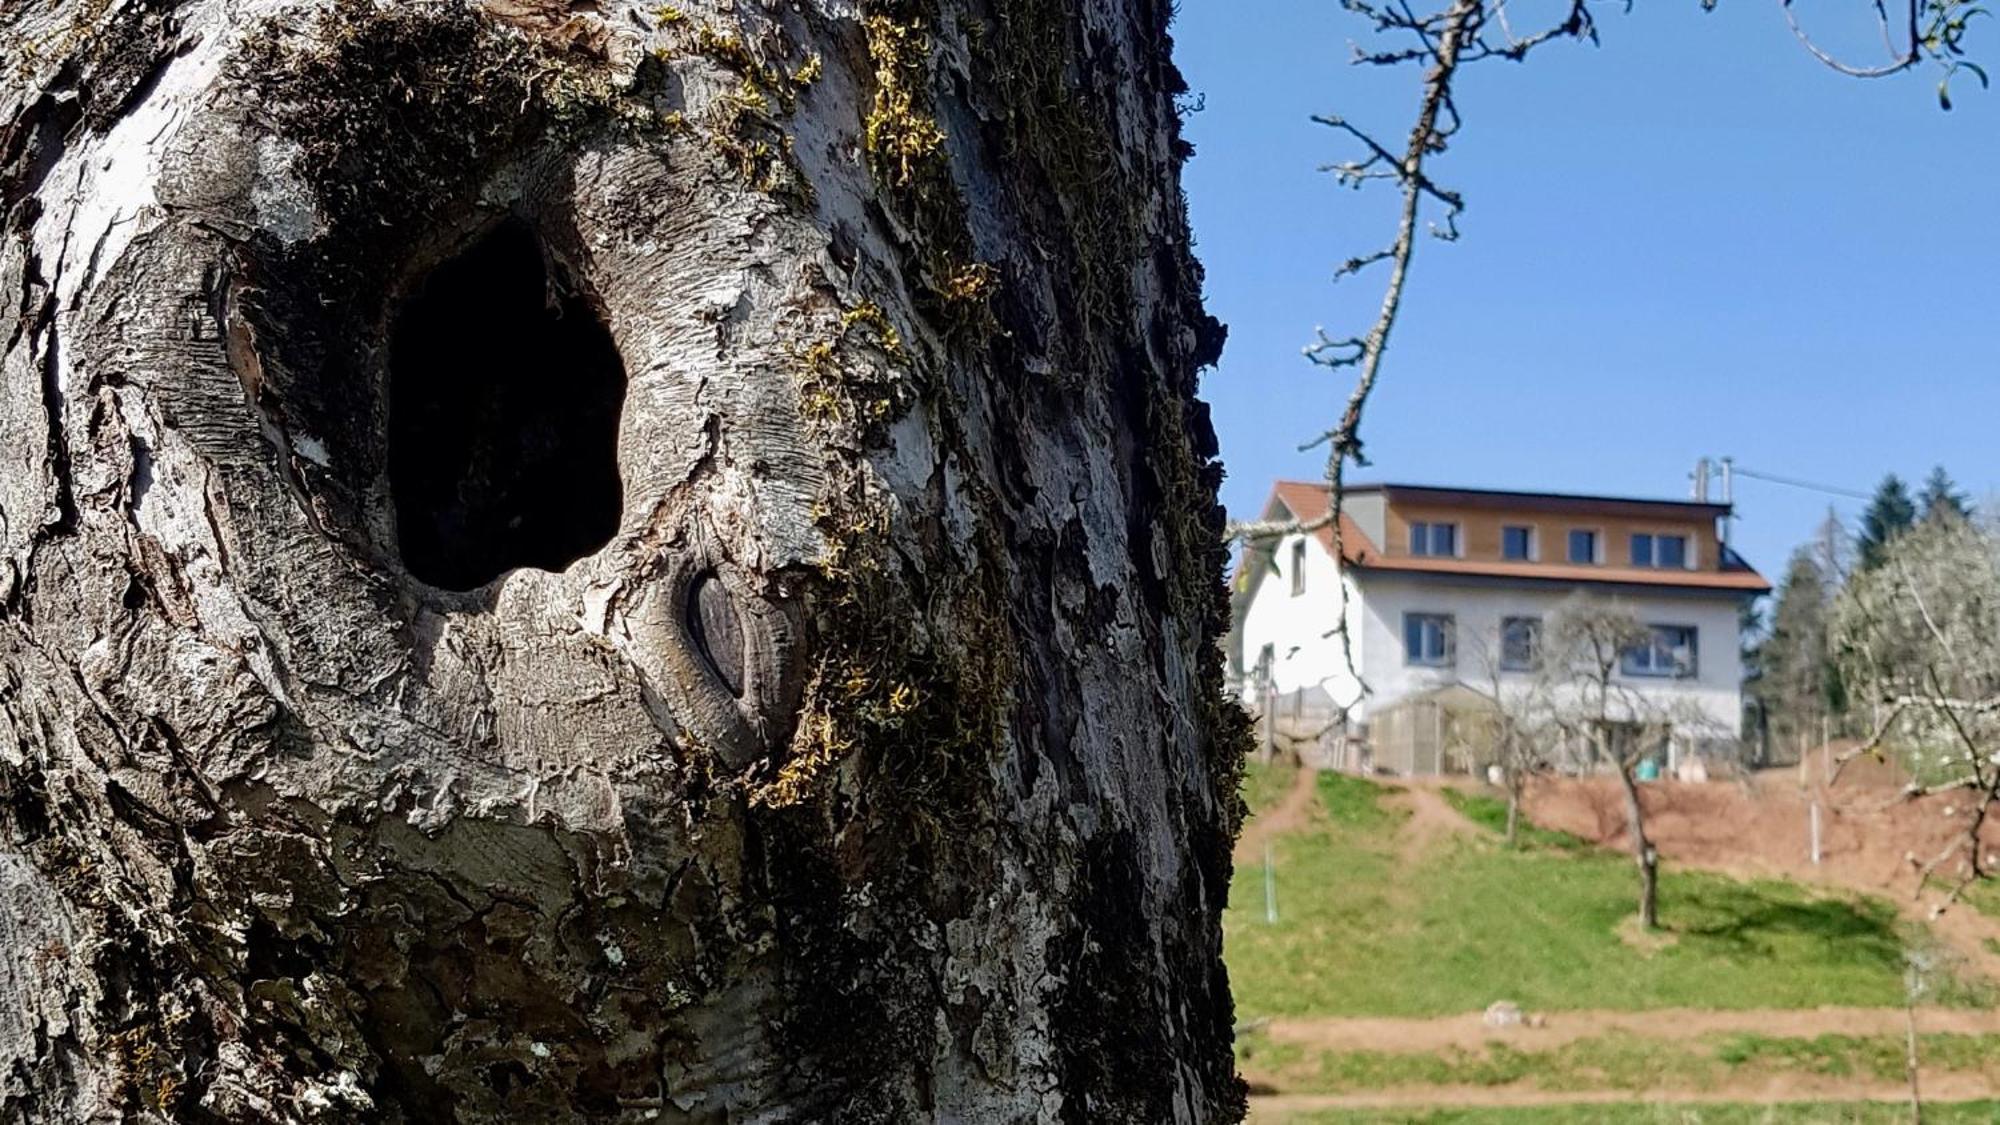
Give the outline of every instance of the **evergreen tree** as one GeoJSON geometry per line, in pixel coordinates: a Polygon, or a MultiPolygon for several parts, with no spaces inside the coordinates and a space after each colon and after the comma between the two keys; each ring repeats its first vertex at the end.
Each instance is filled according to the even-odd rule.
{"type": "Polygon", "coordinates": [[[1811,545],[1793,552],[1771,613],[1771,629],[1757,649],[1751,688],[1762,707],[1767,720],[1781,738],[1803,731],[1816,738],[1819,718],[1832,710],[1826,616],[1836,590],[1836,582],[1823,570],[1811,545]]]}
{"type": "Polygon", "coordinates": [[[1965,519],[1971,516],[1972,508],[1965,493],[1961,491],[1942,465],[1934,467],[1927,479],[1918,501],[1924,521],[1950,517],[1965,519]]]}
{"type": "Polygon", "coordinates": [[[1862,517],[1857,541],[1858,563],[1860,570],[1870,570],[1882,560],[1884,548],[1894,538],[1914,525],[1917,517],[1917,508],[1905,483],[1893,472],[1883,478],[1862,517]]]}
{"type": "Polygon", "coordinates": [[[1854,548],[1853,537],[1834,507],[1830,505],[1807,547],[1825,582],[1834,587],[1841,585],[1852,568],[1854,548]]]}

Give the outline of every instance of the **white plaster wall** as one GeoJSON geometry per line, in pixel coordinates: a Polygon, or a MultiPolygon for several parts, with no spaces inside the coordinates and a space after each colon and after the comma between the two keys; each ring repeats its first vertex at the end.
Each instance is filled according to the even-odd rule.
{"type": "MultiPolygon", "coordinates": [[[[1364,575],[1360,582],[1360,667],[1371,691],[1355,714],[1358,719],[1409,694],[1461,682],[1484,692],[1493,686],[1502,618],[1516,616],[1550,617],[1571,590],[1563,587],[1512,587],[1497,585],[1466,585],[1376,573],[1364,575]],[[1414,667],[1404,662],[1403,621],[1406,612],[1451,614],[1457,619],[1457,662],[1453,668],[1414,667]]],[[[1720,736],[1736,736],[1740,729],[1742,672],[1738,631],[1738,601],[1734,595],[1620,594],[1616,599],[1647,624],[1694,626],[1698,631],[1698,675],[1687,679],[1618,676],[1618,682],[1662,704],[1697,705],[1720,736]]],[[[1526,673],[1501,672],[1500,691],[1525,687],[1531,677],[1526,673]]]]}
{"type": "MultiPolygon", "coordinates": [[[[1244,686],[1246,703],[1257,704],[1254,674],[1262,645],[1273,646],[1273,683],[1281,694],[1312,687],[1325,689],[1336,705],[1351,706],[1360,698],[1360,691],[1337,636],[1328,636],[1340,618],[1342,577],[1329,552],[1312,536],[1291,535],[1276,545],[1277,573],[1266,573],[1251,598],[1242,623],[1244,686]],[[1293,596],[1291,571],[1294,543],[1305,542],[1305,586],[1302,594],[1293,596]]],[[[1363,664],[1359,590],[1348,580],[1348,603],[1355,667],[1363,664]]]]}

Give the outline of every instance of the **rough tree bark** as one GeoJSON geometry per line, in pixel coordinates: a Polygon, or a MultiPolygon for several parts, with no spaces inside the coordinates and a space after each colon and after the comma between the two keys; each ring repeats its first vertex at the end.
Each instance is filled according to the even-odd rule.
{"type": "Polygon", "coordinates": [[[712,0],[669,6],[620,0],[19,0],[0,6],[0,289],[7,297],[0,403],[0,1117],[9,1121],[1216,1121],[1241,1115],[1219,933],[1245,730],[1220,687],[1223,557],[1214,444],[1194,383],[1221,345],[1188,246],[1165,0],[712,0]]]}
{"type": "Polygon", "coordinates": [[[1619,779],[1625,807],[1629,839],[1639,876],[1638,923],[1643,930],[1651,931],[1658,928],[1658,852],[1645,831],[1643,805],[1634,775],[1635,763],[1623,757],[1614,757],[1615,771],[1619,779]]]}

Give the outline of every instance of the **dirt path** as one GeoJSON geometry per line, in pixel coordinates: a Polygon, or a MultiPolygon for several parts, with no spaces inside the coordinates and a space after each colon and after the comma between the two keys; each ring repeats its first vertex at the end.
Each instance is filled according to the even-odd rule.
{"type": "Polygon", "coordinates": [[[1296,771],[1291,787],[1275,805],[1251,818],[1244,825],[1233,852],[1238,863],[1262,858],[1260,853],[1267,842],[1305,827],[1309,823],[1310,811],[1315,795],[1316,771],[1301,768],[1296,771]]]}
{"type": "MultiPolygon", "coordinates": [[[[1794,1102],[1862,1102],[1907,1103],[1908,1088],[1898,1083],[1823,1075],[1788,1075],[1721,1084],[1701,1090],[1649,1090],[1549,1091],[1530,1086],[1512,1087],[1431,1086],[1335,1095],[1276,1095],[1250,1098],[1250,1122],[1278,1123],[1304,1112],[1334,1109],[1430,1109],[1455,1106],[1535,1106],[1636,1103],[1666,1105],[1749,1104],[1767,1105],[1794,1102]]],[[[1926,1101],[1940,1103],[1971,1101],[1993,1097],[1994,1085],[1980,1075],[1957,1073],[1926,1077],[1923,1093],[1926,1101]]]]}
{"type": "MultiPolygon", "coordinates": [[[[1694,1039],[1713,1034],[1757,1033],[1775,1037],[1809,1038],[1827,1034],[1859,1035],[1900,1034],[1905,1030],[1905,1011],[1899,1008],[1826,1008],[1723,1011],[1694,1009],[1656,1009],[1641,1011],[1571,1011],[1546,1013],[1542,1027],[1487,1028],[1479,1013],[1432,1018],[1278,1018],[1261,1025],[1270,1040],[1332,1051],[1432,1052],[1455,1048],[1477,1049],[1496,1040],[1518,1050],[1553,1047],[1580,1039],[1620,1032],[1666,1041],[1694,1039]]],[[[2000,1034],[2000,1011],[1948,1008],[1926,1008],[1918,1010],[1918,1030],[1924,1033],[2000,1034]]]]}
{"type": "Polygon", "coordinates": [[[1456,836],[1476,833],[1480,830],[1449,804],[1435,787],[1413,783],[1393,789],[1388,799],[1389,803],[1404,809],[1410,814],[1398,831],[1397,860],[1403,870],[1413,869],[1440,841],[1456,836]]]}

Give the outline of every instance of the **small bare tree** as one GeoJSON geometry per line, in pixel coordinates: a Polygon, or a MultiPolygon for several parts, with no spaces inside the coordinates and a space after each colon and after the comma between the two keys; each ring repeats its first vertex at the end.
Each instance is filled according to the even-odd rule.
{"type": "Polygon", "coordinates": [[[1622,603],[1579,593],[1566,600],[1551,616],[1544,629],[1535,687],[1527,699],[1541,709],[1528,727],[1546,729],[1590,763],[1610,766],[1620,782],[1624,798],[1629,838],[1639,877],[1639,922],[1645,930],[1658,928],[1658,853],[1647,833],[1636,777],[1641,763],[1672,737],[1715,725],[1693,702],[1639,689],[1623,675],[1628,656],[1644,654],[1652,666],[1668,668],[1671,676],[1692,674],[1692,655],[1665,649],[1659,636],[1622,603]]]}
{"type": "Polygon", "coordinates": [[[1919,894],[1932,875],[1955,864],[1956,879],[1938,910],[1950,906],[1975,881],[1994,873],[1979,842],[2000,790],[2000,533],[1957,516],[1927,521],[1885,544],[1879,565],[1854,575],[1834,607],[1832,626],[1836,658],[1857,706],[1874,710],[1873,734],[1841,762],[1863,755],[1903,757],[1911,772],[1906,798],[1960,789],[1971,796],[1964,825],[1945,848],[1919,865],[1919,894]]]}
{"type": "Polygon", "coordinates": [[[1487,741],[1506,799],[1505,842],[1510,848],[1518,844],[1520,813],[1527,778],[1548,764],[1546,751],[1552,741],[1548,717],[1553,710],[1543,692],[1543,677],[1534,674],[1539,662],[1540,627],[1534,623],[1521,635],[1508,637],[1505,624],[1478,639],[1472,654],[1479,671],[1479,681],[1463,685],[1486,699],[1491,706],[1490,720],[1476,732],[1487,741]]]}

